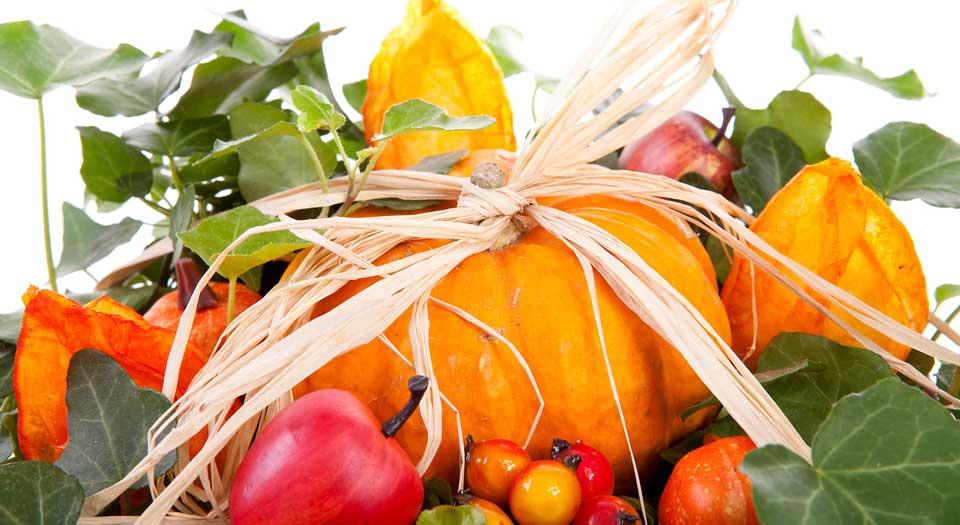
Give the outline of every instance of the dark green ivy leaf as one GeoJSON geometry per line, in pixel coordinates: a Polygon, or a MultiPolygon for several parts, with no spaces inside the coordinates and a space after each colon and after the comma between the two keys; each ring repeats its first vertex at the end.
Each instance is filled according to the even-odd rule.
{"type": "Polygon", "coordinates": [[[449,131],[482,129],[493,124],[496,119],[485,115],[460,117],[450,116],[443,108],[420,99],[415,98],[391,106],[385,114],[381,133],[371,137],[376,141],[382,141],[404,133],[421,130],[445,130],[449,131]]]}
{"type": "Polygon", "coordinates": [[[886,378],[859,394],[849,395],[837,403],[812,442],[812,466],[783,446],[771,445],[750,452],[739,468],[751,478],[754,502],[760,521],[768,525],[839,523],[879,524],[952,523],[960,503],[960,426],[947,410],[920,391],[894,378],[886,378]]]}
{"type": "Polygon", "coordinates": [[[709,180],[701,174],[694,172],[683,173],[678,180],[683,183],[700,189],[711,191],[717,193],[716,186],[709,180]]]}
{"type": "Polygon", "coordinates": [[[22,97],[37,99],[59,85],[79,86],[101,78],[122,77],[138,71],[148,57],[141,51],[125,43],[112,50],[97,48],[79,41],[56,27],[45,25],[36,25],[30,21],[18,21],[0,24],[0,89],[22,97]]]}
{"type": "Polygon", "coordinates": [[[424,490],[424,496],[423,509],[430,509],[442,505],[454,505],[453,491],[449,482],[441,478],[432,477],[428,479],[423,480],[424,490]]]}
{"type": "Polygon", "coordinates": [[[416,522],[416,525],[483,525],[487,522],[486,518],[480,509],[472,505],[455,506],[447,505],[441,505],[429,510],[422,511],[416,522]]]}
{"type": "Polygon", "coordinates": [[[80,134],[83,159],[80,172],[88,191],[99,200],[121,203],[133,197],[142,197],[150,192],[153,182],[153,171],[151,163],[138,149],[123,142],[120,137],[91,126],[77,128],[80,134]]]}
{"type": "Polygon", "coordinates": [[[342,92],[347,101],[356,111],[360,112],[367,93],[367,79],[363,79],[358,81],[342,85],[342,92]]]}
{"type": "Polygon", "coordinates": [[[499,65],[504,77],[508,77],[520,73],[527,71],[526,67],[518,57],[516,50],[520,45],[523,39],[522,34],[517,30],[509,26],[501,25],[492,27],[485,40],[491,50],[499,65]]]}
{"type": "Polygon", "coordinates": [[[805,166],[803,152],[789,137],[775,128],[765,126],[756,129],[748,136],[742,150],[744,167],[733,172],[732,179],[739,195],[752,210],[755,215],[759,215],[771,198],[795,175],[805,166]]]}
{"type": "Polygon", "coordinates": [[[0,465],[0,515],[4,516],[3,522],[13,524],[48,525],[74,525],[78,522],[84,497],[83,489],[76,478],[65,473],[53,465],[40,461],[22,461],[0,465]]]}
{"type": "Polygon", "coordinates": [[[408,170],[441,174],[448,174],[452,167],[469,154],[469,150],[461,149],[424,157],[415,164],[406,168],[408,170]]]}
{"type": "MultiPolygon", "coordinates": [[[[90,495],[111,485],[126,476],[147,453],[147,432],[153,424],[172,404],[162,393],[137,386],[115,360],[103,353],[87,349],[73,355],[68,372],[66,400],[70,441],[55,465],[79,479],[86,494],[90,495]]],[[[176,459],[176,453],[172,452],[157,465],[154,474],[159,477],[172,467],[176,459]]],[[[146,486],[146,478],[136,483],[134,487],[146,486]]]]}
{"type": "Polygon", "coordinates": [[[98,115],[111,116],[119,115],[134,116],[157,110],[160,104],[165,98],[178,89],[184,71],[214,53],[232,40],[232,35],[225,33],[205,33],[195,30],[186,48],[163,53],[149,72],[135,79],[129,80],[102,79],[91,83],[77,90],[77,102],[79,106],[98,115]]]}
{"type": "Polygon", "coordinates": [[[63,215],[63,249],[56,271],[57,275],[62,276],[86,269],[98,261],[109,255],[118,247],[130,241],[142,226],[141,222],[127,217],[117,224],[103,225],[92,220],[83,210],[65,202],[62,207],[63,215]]]}
{"type": "Polygon", "coordinates": [[[912,69],[894,77],[882,77],[863,66],[863,57],[848,58],[834,53],[829,55],[817,47],[823,40],[823,34],[818,29],[808,30],[801,25],[799,18],[795,16],[792,35],[792,46],[801,56],[809,69],[811,75],[819,74],[834,75],[856,79],[879,88],[900,98],[909,99],[920,99],[929,95],[926,91],[916,72],[912,69]]]}
{"type": "Polygon", "coordinates": [[[123,133],[122,138],[126,143],[145,151],[170,157],[182,157],[210,151],[216,140],[227,140],[230,136],[229,122],[226,117],[221,115],[216,115],[210,117],[175,120],[164,122],[144,124],[123,133]]]}
{"type": "Polygon", "coordinates": [[[853,149],[855,160],[863,175],[864,182],[885,199],[908,200],[919,198],[930,205],[956,208],[960,207],[960,144],[922,124],[907,122],[895,122],[886,125],[854,144],[853,149]]]}
{"type": "MultiPolygon", "coordinates": [[[[783,133],[793,141],[803,152],[806,163],[812,164],[828,157],[825,147],[832,128],[830,111],[812,95],[801,91],[792,90],[779,93],[765,109],[753,109],[740,106],[736,107],[735,122],[732,140],[737,147],[742,149],[747,139],[753,131],[761,127],[772,127],[783,133]]],[[[728,96],[728,101],[735,106],[737,101],[728,96]]]]}

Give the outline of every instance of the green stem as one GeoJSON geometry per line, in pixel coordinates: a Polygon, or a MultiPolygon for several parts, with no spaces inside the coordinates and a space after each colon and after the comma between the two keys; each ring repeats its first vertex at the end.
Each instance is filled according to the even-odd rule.
{"type": "Polygon", "coordinates": [[[328,190],[327,177],[325,171],[319,158],[315,150],[310,142],[303,133],[299,133],[299,138],[302,144],[309,154],[321,184],[322,191],[326,194],[328,190]]]}
{"type": "Polygon", "coordinates": [[[144,197],[139,197],[139,200],[149,207],[158,212],[164,215],[170,215],[170,210],[166,208],[159,204],[149,200],[144,197]]]}
{"type": "Polygon", "coordinates": [[[809,73],[808,75],[799,82],[796,85],[793,89],[793,90],[797,90],[807,81],[811,78],[813,77],[813,73],[809,73]]]}
{"type": "Polygon", "coordinates": [[[235,304],[237,281],[237,277],[229,278],[228,290],[227,313],[227,322],[228,324],[233,321],[234,315],[234,308],[235,304]]]}
{"type": "Polygon", "coordinates": [[[86,268],[82,270],[84,274],[85,274],[96,283],[100,281],[86,268]]]}
{"type": "Polygon", "coordinates": [[[179,173],[174,159],[171,155],[168,159],[168,164],[171,176],[172,181],[175,188],[178,192],[182,192],[183,188],[179,178],[179,173]]]}
{"type": "Polygon", "coordinates": [[[726,80],[717,69],[714,69],[712,76],[728,103],[737,108],[741,108],[746,107],[734,93],[732,89],[726,80]]]}
{"type": "MultiPolygon", "coordinates": [[[[944,323],[948,325],[960,314],[960,306],[959,306],[951,312],[945,319],[944,317],[944,323]]],[[[931,336],[932,341],[937,341],[942,334],[941,330],[936,330],[932,337],[931,336]]]]}
{"type": "Polygon", "coordinates": [[[48,194],[46,150],[45,129],[45,121],[42,97],[37,99],[38,109],[40,142],[41,192],[41,198],[43,221],[43,227],[46,262],[49,282],[51,288],[54,292],[58,291],[55,268],[53,261],[50,228],[48,194]]]}
{"type": "Polygon", "coordinates": [[[355,199],[359,194],[369,175],[379,158],[387,142],[381,141],[374,152],[369,159],[365,167],[360,176],[359,180],[351,179],[346,198],[337,212],[336,216],[345,216],[355,210],[353,206],[355,199]]]}

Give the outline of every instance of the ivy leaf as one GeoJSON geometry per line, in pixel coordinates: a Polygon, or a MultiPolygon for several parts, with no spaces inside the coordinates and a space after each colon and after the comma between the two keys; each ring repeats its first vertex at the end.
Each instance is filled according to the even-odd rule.
{"type": "Polygon", "coordinates": [[[784,447],[777,445],[763,447],[748,454],[739,468],[751,478],[754,502],[760,521],[769,525],[805,523],[917,523],[947,523],[953,521],[960,503],[960,426],[947,410],[921,392],[894,378],[886,378],[861,393],[840,399],[812,441],[812,466],[784,447]]]}
{"type": "MultiPolygon", "coordinates": [[[[88,349],[75,353],[71,360],[67,380],[66,401],[68,412],[69,443],[55,465],[79,479],[86,494],[90,495],[111,485],[126,476],[147,453],[147,432],[153,424],[172,404],[162,393],[137,386],[113,358],[98,351],[88,349]]],[[[155,467],[154,475],[160,476],[172,467],[176,459],[176,453],[172,452],[155,467]]],[[[133,485],[137,488],[146,486],[146,478],[133,485]]]]}
{"type": "MultiPolygon", "coordinates": [[[[19,446],[17,430],[17,412],[15,408],[10,412],[4,412],[2,406],[0,406],[0,465],[14,456],[19,456],[19,446]]],[[[4,404],[8,401],[0,400],[0,405],[4,404]]],[[[11,367],[12,365],[12,353],[11,355],[11,367]]],[[[8,396],[13,394],[7,394],[8,396]]]]}
{"type": "Polygon", "coordinates": [[[183,49],[162,53],[148,73],[131,80],[100,79],[78,89],[76,100],[79,106],[98,115],[109,116],[121,115],[134,116],[157,110],[161,102],[179,88],[184,71],[212,54],[231,41],[232,35],[225,33],[205,33],[195,30],[188,45],[183,49]]]}
{"type": "Polygon", "coordinates": [[[517,56],[516,48],[519,47],[523,39],[522,34],[517,30],[509,26],[499,25],[491,28],[485,40],[490,49],[497,61],[503,73],[504,78],[527,71],[528,69],[517,56]]]}
{"type": "Polygon", "coordinates": [[[318,180],[319,176],[311,155],[301,137],[305,138],[317,156],[326,176],[330,176],[337,167],[337,155],[314,133],[301,134],[297,126],[287,121],[289,115],[282,110],[266,104],[248,103],[236,107],[229,115],[233,137],[244,137],[227,143],[217,143],[210,158],[238,151],[241,165],[238,177],[239,188],[247,202],[318,180]]]}
{"type": "Polygon", "coordinates": [[[209,151],[216,140],[224,140],[230,137],[229,122],[225,116],[217,115],[203,118],[174,120],[165,122],[143,124],[131,130],[124,132],[122,136],[123,141],[142,150],[170,157],[182,157],[209,151]]]}
{"type": "Polygon", "coordinates": [[[91,219],[83,210],[65,202],[62,206],[63,216],[63,250],[56,270],[57,276],[62,276],[86,269],[98,261],[109,255],[118,247],[130,241],[142,226],[141,222],[128,217],[116,224],[102,225],[91,219]]]}
{"type": "Polygon", "coordinates": [[[424,157],[415,164],[406,168],[407,170],[441,174],[448,174],[455,164],[467,156],[470,150],[460,149],[424,157]]]}
{"type": "MultiPolygon", "coordinates": [[[[247,230],[253,227],[277,222],[276,218],[264,214],[250,206],[241,206],[202,221],[198,226],[180,235],[180,239],[189,248],[210,264],[236,239],[247,230]]],[[[227,256],[219,269],[219,273],[230,280],[256,267],[296,250],[309,246],[309,242],[304,241],[288,231],[279,231],[259,234],[248,238],[227,256]]]]}
{"type": "Polygon", "coordinates": [[[22,461],[0,465],[0,515],[5,516],[3,522],[8,523],[39,525],[74,525],[78,522],[85,493],[76,478],[65,473],[53,465],[40,461],[22,461]]]}
{"type": "Polygon", "coordinates": [[[123,142],[120,137],[92,126],[77,128],[80,134],[83,159],[80,171],[88,191],[99,200],[121,203],[133,197],[142,197],[150,192],[153,182],[153,171],[151,163],[138,149],[123,142]]]}
{"type": "Polygon", "coordinates": [[[742,150],[744,167],[732,172],[732,179],[738,193],[743,200],[753,211],[754,215],[759,215],[770,199],[805,166],[803,151],[786,135],[775,128],[765,126],[755,129],[747,138],[742,150]]]}
{"type": "Polygon", "coordinates": [[[236,154],[222,155],[216,158],[201,162],[206,155],[195,155],[190,157],[190,163],[180,169],[180,179],[183,184],[197,184],[197,194],[211,196],[225,189],[222,183],[215,179],[222,179],[224,183],[229,179],[236,179],[239,172],[239,160],[236,154]]]}
{"type": "Polygon", "coordinates": [[[16,346],[19,336],[23,313],[23,309],[15,312],[0,314],[0,342],[16,346]]]}
{"type": "Polygon", "coordinates": [[[367,91],[367,79],[363,79],[358,81],[342,85],[342,93],[352,108],[359,112],[362,112],[362,105],[366,97],[367,91]]]}
{"type": "Polygon", "coordinates": [[[236,58],[245,62],[255,64],[268,64],[279,55],[283,43],[278,39],[272,38],[252,26],[247,20],[247,17],[243,9],[222,14],[223,20],[215,27],[213,31],[229,33],[234,36],[230,46],[222,50],[218,54],[223,56],[236,58]]]}
{"type": "Polygon", "coordinates": [[[934,294],[937,305],[937,308],[944,303],[952,299],[960,296],[960,284],[942,284],[936,288],[934,294]]]}
{"type": "Polygon", "coordinates": [[[122,44],[115,49],[103,49],[87,45],[55,27],[47,25],[36,25],[30,21],[18,21],[0,24],[0,89],[22,97],[37,99],[47,92],[61,85],[79,86],[100,78],[121,77],[138,71],[147,58],[143,52],[127,44],[122,44]]]}
{"type": "Polygon", "coordinates": [[[318,129],[331,130],[336,130],[344,125],[346,118],[336,110],[324,94],[314,88],[304,85],[299,85],[291,93],[292,103],[299,112],[297,124],[300,131],[305,133],[314,131],[318,129]]]}
{"type": "Polygon", "coordinates": [[[842,76],[855,79],[879,88],[900,98],[918,100],[928,95],[916,72],[912,69],[894,77],[882,77],[863,66],[863,57],[848,58],[837,54],[827,54],[817,46],[824,39],[822,34],[818,29],[808,30],[801,25],[799,18],[795,16],[792,35],[792,46],[801,56],[809,69],[811,75],[822,74],[842,76]]]}
{"type": "Polygon", "coordinates": [[[480,509],[472,505],[457,506],[445,505],[441,505],[429,510],[422,511],[416,522],[416,525],[483,525],[487,522],[486,518],[480,509]]]}
{"type": "MultiPolygon", "coordinates": [[[[881,357],[865,349],[845,346],[823,337],[800,333],[782,333],[774,338],[760,355],[757,368],[760,373],[795,366],[805,361],[810,365],[794,373],[764,384],[765,389],[778,405],[806,442],[810,443],[836,401],[846,395],[862,391],[879,381],[893,376],[890,367],[881,357]]],[[[708,428],[709,433],[743,434],[732,419],[728,417],[720,419],[708,428]]]]}
{"type": "Polygon", "coordinates": [[[174,247],[173,250],[172,260],[177,261],[180,259],[183,245],[178,235],[188,230],[192,221],[193,213],[193,207],[196,196],[194,185],[188,185],[182,190],[178,199],[171,211],[170,216],[170,225],[168,235],[174,247]]]}
{"type": "Polygon", "coordinates": [[[693,172],[686,172],[678,180],[683,183],[700,189],[711,191],[717,193],[716,186],[708,179],[699,173],[693,172]]]}
{"type": "Polygon", "coordinates": [[[960,144],[944,136],[925,125],[908,122],[895,122],[886,125],[854,144],[853,149],[855,160],[863,175],[864,182],[886,199],[907,200],[918,198],[933,206],[958,208],[960,204],[960,144]]]}
{"type": "Polygon", "coordinates": [[[731,256],[727,251],[721,241],[715,237],[709,236],[704,243],[704,247],[708,254],[714,267],[718,283],[722,286],[729,274],[732,266],[731,256]]]}
{"type": "Polygon", "coordinates": [[[782,132],[794,142],[803,152],[806,163],[812,164],[828,157],[825,147],[832,128],[830,111],[811,94],[794,90],[780,92],[765,109],[753,109],[737,104],[738,101],[727,93],[728,101],[736,107],[734,130],[731,139],[736,146],[742,150],[747,139],[754,130],[761,127],[772,127],[782,132]]]}
{"type": "Polygon", "coordinates": [[[450,484],[445,479],[433,477],[423,481],[424,489],[424,496],[423,509],[430,509],[442,505],[454,505],[453,491],[450,484]]]}
{"type": "Polygon", "coordinates": [[[391,106],[385,114],[381,133],[371,137],[375,141],[382,141],[407,132],[422,130],[473,130],[485,128],[493,124],[495,119],[487,115],[460,117],[454,117],[450,115],[442,108],[421,99],[412,99],[391,106]]]}
{"type": "MultiPolygon", "coordinates": [[[[758,371],[755,375],[756,380],[762,385],[767,385],[793,374],[806,370],[823,370],[822,365],[812,364],[804,358],[802,360],[789,364],[781,368],[764,371],[758,371]]],[[[720,404],[719,400],[714,396],[710,397],[689,407],[681,413],[681,418],[685,420],[699,410],[706,407],[720,404]]]]}
{"type": "Polygon", "coordinates": [[[440,200],[404,200],[396,198],[383,198],[364,201],[363,205],[368,206],[386,208],[395,211],[414,211],[433,206],[441,202],[440,200]]]}

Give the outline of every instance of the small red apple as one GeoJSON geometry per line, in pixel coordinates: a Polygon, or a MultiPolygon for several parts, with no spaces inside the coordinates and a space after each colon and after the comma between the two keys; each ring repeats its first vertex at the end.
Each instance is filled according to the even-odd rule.
{"type": "Polygon", "coordinates": [[[550,456],[554,459],[562,459],[573,456],[579,456],[581,461],[576,469],[577,479],[581,486],[583,497],[585,499],[595,496],[612,494],[614,487],[614,474],[610,462],[602,453],[578,440],[574,444],[559,438],[554,438],[550,456]]]}
{"type": "Polygon", "coordinates": [[[261,525],[281,523],[291,525],[408,525],[413,523],[421,508],[424,493],[421,479],[407,455],[393,436],[416,409],[427,388],[428,378],[415,375],[407,384],[412,398],[399,413],[381,426],[367,406],[349,392],[333,389],[319,390],[301,397],[271,420],[255,441],[241,463],[232,485],[229,509],[233,525],[261,525]]]}
{"type": "Polygon", "coordinates": [[[649,133],[625,147],[619,158],[619,165],[625,169],[666,176],[676,179],[689,172],[699,173],[713,184],[721,194],[732,200],[736,200],[736,190],[732,183],[731,174],[741,166],[740,155],[736,148],[724,134],[733,114],[732,108],[724,108],[724,122],[719,128],[703,117],[690,111],[683,111],[673,116],[649,133]]]}

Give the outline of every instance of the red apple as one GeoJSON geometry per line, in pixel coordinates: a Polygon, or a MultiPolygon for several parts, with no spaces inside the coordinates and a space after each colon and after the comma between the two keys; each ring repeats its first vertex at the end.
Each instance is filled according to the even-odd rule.
{"type": "Polygon", "coordinates": [[[573,444],[562,439],[554,438],[550,456],[554,459],[562,459],[573,456],[579,456],[581,460],[576,470],[576,474],[579,481],[584,499],[595,496],[612,494],[614,487],[614,474],[610,462],[602,453],[578,440],[573,444]]]}
{"type": "Polygon", "coordinates": [[[724,110],[724,122],[719,128],[703,117],[690,111],[683,111],[675,115],[646,135],[625,147],[619,158],[620,166],[625,169],[661,175],[676,179],[689,172],[699,173],[713,184],[720,193],[732,200],[736,200],[736,190],[732,184],[731,173],[741,166],[740,155],[736,148],[724,134],[729,121],[733,114],[732,107],[724,110]]]}
{"type": "Polygon", "coordinates": [[[297,524],[322,525],[363,524],[370,525],[408,525],[413,523],[421,508],[424,493],[421,478],[403,449],[392,437],[415,410],[427,387],[428,378],[415,375],[408,384],[412,397],[402,411],[381,426],[367,406],[349,392],[333,389],[318,390],[300,398],[271,420],[255,441],[241,463],[231,488],[230,505],[231,522],[235,525],[297,524]]]}
{"type": "Polygon", "coordinates": [[[573,521],[573,525],[628,525],[642,521],[636,510],[628,503],[622,499],[609,495],[603,495],[584,499],[578,512],[573,521]]]}

